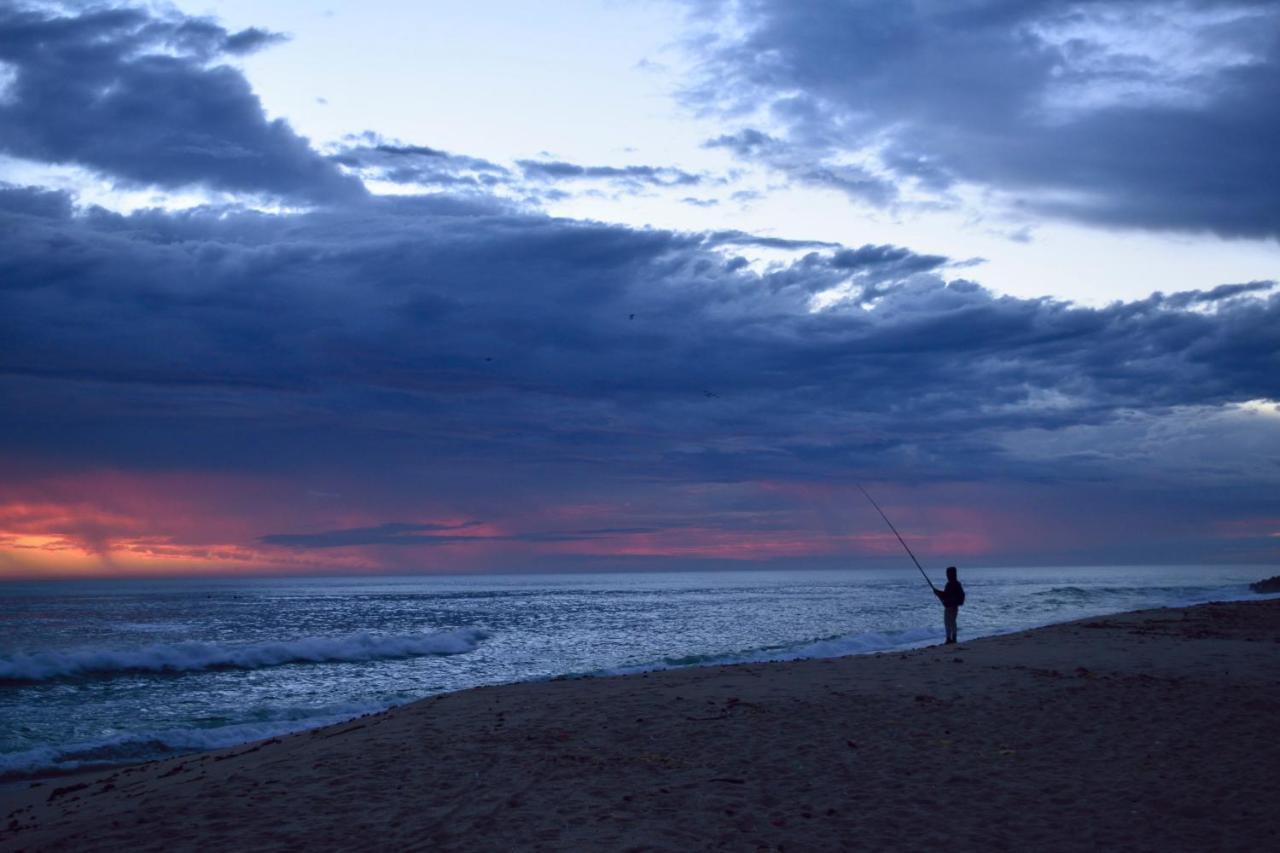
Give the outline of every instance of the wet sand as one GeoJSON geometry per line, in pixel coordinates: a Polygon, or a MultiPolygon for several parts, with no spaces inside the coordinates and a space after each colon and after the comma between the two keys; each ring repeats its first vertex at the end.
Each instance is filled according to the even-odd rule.
{"type": "Polygon", "coordinates": [[[720,667],[484,688],[437,697],[335,726],[221,751],[0,791],[0,850],[370,849],[401,850],[835,850],[839,849],[1226,850],[1280,849],[1280,600],[1125,613],[944,647],[849,658],[720,667]]]}

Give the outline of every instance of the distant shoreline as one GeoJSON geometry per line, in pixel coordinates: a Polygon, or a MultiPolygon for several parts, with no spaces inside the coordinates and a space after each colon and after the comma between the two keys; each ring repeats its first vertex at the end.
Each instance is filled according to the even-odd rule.
{"type": "MultiPolygon", "coordinates": [[[[624,568],[607,570],[566,568],[558,570],[446,572],[419,572],[354,574],[339,572],[329,574],[297,573],[162,575],[147,574],[56,576],[42,575],[0,576],[0,584],[36,584],[184,582],[338,581],[456,579],[524,579],[544,577],[604,577],[630,575],[672,575],[704,573],[832,573],[894,571],[913,572],[911,564],[902,565],[902,558],[892,557],[879,562],[856,565],[771,566],[752,561],[742,561],[742,565],[674,568],[624,568]]],[[[1190,562],[1120,563],[1108,562],[1081,564],[1063,563],[1026,565],[1015,563],[996,565],[968,565],[964,571],[1034,571],[1162,568],[1179,569],[1210,567],[1238,570],[1256,569],[1274,575],[1279,566],[1272,562],[1220,563],[1190,562]]],[[[925,569],[941,578],[943,566],[925,569]]]]}
{"type": "Polygon", "coordinates": [[[1151,610],[1092,618],[942,647],[835,658],[679,669],[634,675],[510,684],[441,695],[336,725],[218,751],[0,790],[3,849],[166,849],[302,845],[322,849],[363,846],[457,850],[543,847],[559,849],[832,848],[947,845],[961,850],[1022,845],[1040,849],[1092,849],[1099,846],[1178,850],[1265,847],[1280,830],[1275,804],[1280,748],[1270,731],[1280,699],[1280,600],[1262,600],[1151,610]]]}

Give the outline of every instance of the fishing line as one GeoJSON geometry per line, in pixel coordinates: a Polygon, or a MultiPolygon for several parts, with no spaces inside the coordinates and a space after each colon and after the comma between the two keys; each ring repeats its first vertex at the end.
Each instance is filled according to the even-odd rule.
{"type": "Polygon", "coordinates": [[[931,588],[936,592],[936,588],[907,544],[896,528],[881,508],[866,490],[859,484],[855,484],[885,521],[893,532],[931,588]]]}

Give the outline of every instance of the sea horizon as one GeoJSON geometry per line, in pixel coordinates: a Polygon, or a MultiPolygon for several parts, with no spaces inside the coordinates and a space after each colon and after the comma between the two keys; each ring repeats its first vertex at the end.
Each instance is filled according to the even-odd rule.
{"type": "MultiPolygon", "coordinates": [[[[882,563],[867,562],[838,566],[801,566],[793,565],[773,566],[758,561],[745,561],[725,566],[687,566],[603,569],[563,567],[559,568],[444,570],[393,570],[330,572],[262,572],[244,573],[69,575],[0,576],[0,586],[30,584],[149,582],[264,581],[293,580],[336,581],[385,580],[425,580],[433,578],[494,579],[570,576],[661,575],[735,573],[817,573],[903,571],[921,580],[918,571],[909,564],[904,568],[892,565],[896,558],[886,558],[882,563]]],[[[962,571],[1010,570],[1031,571],[1128,569],[1183,569],[1209,566],[1227,569],[1280,571],[1280,564],[1263,561],[1153,561],[1061,562],[1030,564],[1020,561],[981,563],[967,563],[960,560],[962,571]]],[[[946,565],[940,563],[924,569],[935,581],[942,579],[946,565]]]]}

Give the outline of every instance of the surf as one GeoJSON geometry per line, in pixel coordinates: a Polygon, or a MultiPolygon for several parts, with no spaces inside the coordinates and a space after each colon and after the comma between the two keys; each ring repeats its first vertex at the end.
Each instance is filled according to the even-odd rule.
{"type": "Polygon", "coordinates": [[[131,674],[196,672],[218,669],[260,669],[290,664],[355,662],[464,654],[475,650],[488,635],[481,630],[469,628],[429,634],[377,635],[366,632],[239,644],[192,641],[172,643],[155,643],[131,649],[82,649],[39,651],[0,657],[0,682],[37,682],[80,677],[111,677],[131,674]]]}

